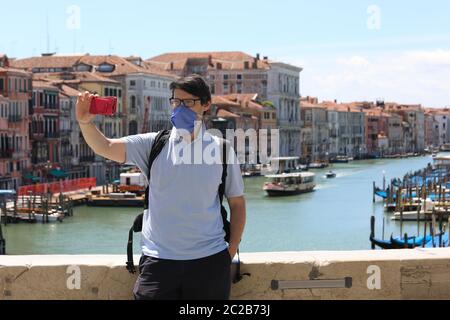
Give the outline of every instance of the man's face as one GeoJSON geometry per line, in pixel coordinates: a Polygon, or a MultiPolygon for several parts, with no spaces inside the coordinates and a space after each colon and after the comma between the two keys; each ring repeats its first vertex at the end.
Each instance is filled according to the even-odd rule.
{"type": "MultiPolygon", "coordinates": [[[[193,95],[180,89],[175,89],[173,92],[173,99],[178,99],[185,103],[184,104],[184,105],[189,108],[197,114],[197,119],[199,119],[203,118],[203,116],[204,112],[208,110],[210,106],[210,103],[206,104],[207,105],[202,105],[200,99],[199,101],[199,97],[193,95]]],[[[172,106],[173,110],[174,106],[172,106]]]]}

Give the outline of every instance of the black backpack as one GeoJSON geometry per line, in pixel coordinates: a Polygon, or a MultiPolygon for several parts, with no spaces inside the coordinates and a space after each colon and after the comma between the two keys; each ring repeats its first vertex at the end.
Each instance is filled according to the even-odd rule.
{"type": "MultiPolygon", "coordinates": [[[[229,244],[230,236],[230,223],[227,218],[227,212],[223,204],[223,199],[225,188],[225,184],[227,173],[227,163],[226,159],[227,151],[227,145],[226,140],[221,139],[223,149],[222,152],[222,164],[223,168],[221,180],[218,191],[221,208],[221,212],[225,234],[225,241],[229,244]]],[[[171,130],[162,130],[157,135],[153,143],[149,158],[147,179],[148,177],[148,184],[145,191],[144,206],[144,210],[148,209],[148,199],[150,180],[150,174],[152,165],[164,147],[170,136],[171,130]]],[[[133,232],[142,232],[143,218],[144,212],[136,217],[132,226],[129,231],[129,235],[127,247],[127,259],[126,268],[130,273],[134,274],[136,270],[133,259],[133,232]]],[[[240,273],[240,265],[239,250],[237,250],[238,259],[236,277],[233,281],[234,283],[240,281],[242,277],[240,273]]]]}

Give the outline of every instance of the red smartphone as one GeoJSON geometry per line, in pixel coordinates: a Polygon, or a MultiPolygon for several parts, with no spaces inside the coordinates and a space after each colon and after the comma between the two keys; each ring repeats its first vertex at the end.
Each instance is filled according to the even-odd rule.
{"type": "Polygon", "coordinates": [[[106,97],[96,97],[94,96],[91,101],[89,113],[92,114],[108,115],[112,115],[116,112],[117,106],[117,97],[108,96],[106,97]]]}

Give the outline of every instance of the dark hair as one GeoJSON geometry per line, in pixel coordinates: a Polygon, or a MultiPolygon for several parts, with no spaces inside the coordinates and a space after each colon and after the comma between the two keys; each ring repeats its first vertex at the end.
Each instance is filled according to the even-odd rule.
{"type": "Polygon", "coordinates": [[[201,76],[196,74],[191,75],[186,77],[183,77],[170,84],[170,88],[173,92],[176,89],[182,90],[197,97],[201,100],[201,104],[204,105],[211,101],[211,94],[210,89],[206,82],[201,76]]]}

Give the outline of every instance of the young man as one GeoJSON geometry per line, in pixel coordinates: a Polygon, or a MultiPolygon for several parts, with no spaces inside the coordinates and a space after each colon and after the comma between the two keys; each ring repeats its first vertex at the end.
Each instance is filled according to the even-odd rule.
{"type": "MultiPolygon", "coordinates": [[[[168,141],[152,165],[150,174],[149,209],[144,215],[141,240],[142,254],[139,267],[140,273],[133,292],[136,299],[229,299],[231,281],[230,276],[230,266],[240,241],[244,228],[246,217],[243,183],[239,165],[235,158],[233,148],[228,152],[232,159],[227,165],[227,174],[224,195],[227,199],[230,209],[230,240],[229,245],[225,242],[218,190],[221,182],[222,168],[221,159],[214,163],[207,159],[212,149],[222,151],[220,140],[207,132],[202,121],[204,113],[209,109],[211,102],[211,94],[208,86],[200,76],[193,75],[179,80],[171,84],[172,97],[170,101],[172,108],[171,121],[173,125],[168,141]]],[[[85,140],[95,153],[117,162],[137,165],[144,174],[148,171],[148,162],[151,148],[157,132],[127,136],[120,139],[108,139],[90,122],[95,116],[88,113],[92,95],[86,92],[78,100],[76,114],[85,140]]]]}

